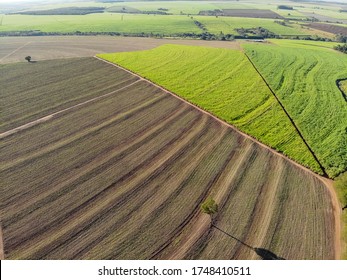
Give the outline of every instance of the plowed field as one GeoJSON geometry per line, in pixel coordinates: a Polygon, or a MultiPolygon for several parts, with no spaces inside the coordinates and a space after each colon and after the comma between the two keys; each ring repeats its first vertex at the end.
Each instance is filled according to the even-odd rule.
{"type": "MultiPolygon", "coordinates": [[[[0,148],[0,192],[0,216],[3,235],[5,259],[147,259],[151,258],[254,259],[261,258],[255,252],[229,236],[233,236],[253,247],[263,248],[284,259],[331,259],[339,257],[335,251],[336,236],[332,198],[326,186],[315,174],[294,164],[270,150],[243,136],[239,132],[144,80],[93,58],[77,59],[63,67],[60,61],[45,61],[48,70],[54,64],[61,68],[60,80],[65,82],[73,69],[78,69],[86,63],[96,70],[105,67],[109,74],[108,91],[99,92],[107,87],[102,80],[105,74],[101,71],[90,72],[89,77],[95,83],[85,88],[86,76],[81,76],[70,83],[63,83],[64,92],[68,92],[67,85],[71,85],[70,98],[79,100],[62,110],[55,109],[49,112],[52,117],[38,124],[18,131],[1,139],[0,148]],[[229,235],[215,228],[209,229],[208,217],[200,215],[199,205],[210,195],[214,196],[221,207],[215,224],[229,235]],[[94,96],[87,103],[81,96],[94,96]],[[123,80],[124,85],[113,88],[123,80]]],[[[49,71],[42,71],[40,82],[28,96],[34,98],[45,95],[45,84],[49,82],[49,71]]],[[[28,84],[32,79],[32,64],[19,64],[23,83],[28,84]]],[[[8,88],[19,82],[14,79],[5,81],[8,88]]],[[[26,109],[26,98],[15,101],[26,109]]],[[[23,94],[13,90],[13,99],[23,94]]],[[[50,105],[56,105],[54,97],[50,105]]],[[[14,105],[9,101],[5,106],[14,105]]]]}

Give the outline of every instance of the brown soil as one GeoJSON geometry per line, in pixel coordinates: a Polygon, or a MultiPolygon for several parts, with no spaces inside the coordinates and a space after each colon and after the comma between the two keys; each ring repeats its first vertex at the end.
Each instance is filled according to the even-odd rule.
{"type": "Polygon", "coordinates": [[[99,53],[105,53],[131,51],[144,50],[154,48],[164,44],[177,44],[203,46],[238,49],[240,48],[239,42],[206,41],[202,40],[168,39],[158,39],[146,38],[124,37],[90,36],[41,36],[37,37],[0,37],[0,64],[19,62],[25,62],[24,58],[29,54],[33,61],[48,60],[52,59],[78,57],[88,57],[93,56],[99,53]]]}
{"type": "Polygon", "coordinates": [[[121,88],[106,94],[88,100],[70,107],[59,111],[31,122],[13,129],[7,131],[2,133],[0,133],[0,139],[2,139],[9,136],[21,131],[29,128],[47,121],[61,114],[76,108],[98,100],[106,97],[118,92],[135,84],[144,79],[140,78],[140,79],[136,81],[121,88]]]}
{"type": "Polygon", "coordinates": [[[311,28],[327,32],[334,34],[341,34],[345,36],[347,36],[347,29],[346,27],[329,24],[319,23],[312,23],[307,25],[305,25],[311,28]]]}
{"type": "Polygon", "coordinates": [[[282,19],[284,18],[280,15],[270,10],[247,9],[223,9],[223,15],[225,16],[238,17],[257,18],[269,18],[278,19],[282,19]]]}
{"type": "MultiPolygon", "coordinates": [[[[333,206],[335,219],[335,259],[341,259],[341,221],[341,207],[331,180],[318,175],[309,169],[299,164],[267,146],[248,135],[242,132],[232,125],[221,120],[215,116],[210,113],[191,103],[177,95],[158,85],[149,80],[145,79],[144,80],[186,103],[203,113],[208,115],[219,122],[233,129],[246,138],[251,140],[262,147],[267,149],[276,155],[281,157],[289,161],[303,170],[313,175],[323,182],[327,187],[331,195],[331,201],[333,206]]],[[[195,228],[194,234],[190,236],[186,241],[186,245],[181,248],[175,253],[171,256],[167,257],[173,259],[179,259],[183,257],[184,253],[188,251],[191,245],[195,243],[210,227],[209,220],[199,215],[195,218],[194,225],[195,223],[194,229],[195,228]]],[[[140,78],[144,78],[143,77],[121,66],[102,59],[97,57],[96,58],[135,75],[140,78]]]]}
{"type": "Polygon", "coordinates": [[[2,229],[1,224],[0,226],[0,260],[4,260],[5,259],[4,254],[3,238],[2,229]]]}
{"type": "MultiPolygon", "coordinates": [[[[330,180],[327,180],[287,158],[249,136],[239,131],[234,127],[220,120],[216,117],[181,98],[169,91],[153,83],[142,78],[142,77],[112,63],[105,61],[106,62],[135,75],[139,78],[153,85],[183,101],[188,108],[194,108],[204,113],[198,123],[192,123],[191,126],[198,130],[191,131],[190,133],[182,132],[187,138],[183,139],[181,143],[175,149],[169,144],[163,148],[163,155],[160,159],[153,158],[148,162],[146,161],[141,164],[141,169],[137,169],[120,178],[118,183],[113,184],[98,196],[96,197],[94,202],[90,205],[86,202],[86,209],[80,207],[64,221],[64,225],[59,223],[53,224],[48,231],[43,233],[45,242],[40,241],[43,236],[32,236],[32,239],[28,240],[26,247],[29,251],[23,253],[22,256],[33,257],[29,252],[34,251],[39,247],[42,247],[42,253],[49,247],[46,243],[53,238],[55,244],[66,244],[65,240],[70,232],[74,232],[75,228],[80,226],[79,223],[82,218],[92,223],[97,223],[100,219],[97,218],[102,209],[108,209],[115,205],[114,198],[107,195],[111,193],[119,192],[119,197],[128,197],[134,195],[142,195],[138,194],[143,187],[143,182],[157,174],[161,174],[160,169],[163,166],[170,166],[175,159],[177,151],[184,153],[183,147],[188,149],[192,148],[193,143],[192,138],[197,139],[203,137],[204,133],[203,128],[208,115],[224,126],[228,127],[235,131],[239,134],[239,141],[248,141],[251,143],[245,150],[243,159],[237,161],[237,165],[232,172],[224,171],[232,168],[222,168],[222,174],[217,178],[218,184],[212,184],[212,186],[216,185],[223,186],[219,189],[213,189],[215,197],[218,202],[222,205],[228,195],[229,191],[227,187],[234,177],[242,168],[242,161],[247,159],[247,152],[250,147],[259,145],[274,154],[274,157],[279,157],[278,161],[285,160],[289,161],[299,167],[306,172],[319,178],[327,187],[331,187],[330,189],[335,218],[335,231],[336,235],[335,242],[335,258],[340,258],[341,245],[340,240],[340,207],[330,180]]],[[[171,259],[184,258],[198,241],[208,233],[210,229],[210,225],[208,216],[200,214],[198,205],[189,217],[183,220],[189,222],[189,233],[185,234],[181,232],[187,228],[181,227],[179,231],[169,237],[171,242],[179,235],[182,239],[179,248],[174,251],[169,253],[166,257],[171,259]]],[[[151,215],[156,215],[155,211],[157,206],[145,201],[147,210],[144,213],[149,209],[151,214],[146,214],[144,218],[139,216],[133,221],[128,222],[136,224],[128,226],[136,227],[137,231],[128,234],[134,234],[144,230],[146,225],[145,221],[147,221],[151,215]]],[[[93,255],[96,251],[86,247],[83,242],[78,245],[82,248],[80,252],[72,251],[74,258],[83,259],[93,255]]],[[[263,223],[268,226],[270,219],[269,214],[271,211],[264,206],[260,205],[259,211],[262,212],[263,223]]],[[[269,202],[276,186],[277,175],[273,177],[273,181],[266,191],[270,197],[264,196],[269,202]]],[[[138,143],[140,144],[142,140],[148,136],[152,130],[149,130],[134,140],[131,144],[138,143]]],[[[99,154],[94,160],[97,161],[104,161],[110,159],[112,155],[108,153],[103,155],[99,154]]],[[[118,153],[124,153],[130,143],[123,143],[124,145],[117,148],[118,153]]],[[[84,167],[87,168],[81,172],[85,173],[96,168],[92,162],[84,167]]],[[[124,235],[120,238],[124,240],[124,245],[131,240],[128,235],[124,235]]],[[[153,195],[159,200],[164,200],[160,193],[154,192],[153,195]]],[[[109,228],[104,224],[100,230],[102,236],[105,230],[109,228]]],[[[63,248],[57,251],[57,256],[64,256],[63,248]]],[[[29,238],[30,236],[27,231],[23,231],[23,238],[29,238]]],[[[185,173],[190,168],[194,168],[188,166],[184,167],[180,166],[185,173]]],[[[71,171],[71,180],[75,179],[76,174],[71,171]]],[[[22,225],[31,226],[31,223],[24,221],[22,225]]],[[[64,185],[69,182],[62,182],[61,189],[65,189],[64,185]]],[[[223,135],[219,135],[213,140],[217,141],[223,135]]],[[[232,164],[233,160],[226,160],[227,164],[232,164]]],[[[264,227],[264,232],[260,235],[264,238],[266,229],[264,227]]],[[[54,189],[45,189],[45,192],[50,192],[54,189]]],[[[38,198],[44,193],[38,192],[38,198]]],[[[181,175],[174,175],[176,180],[181,175]]],[[[7,236],[12,232],[7,229],[7,236]]],[[[168,120],[176,118],[172,115],[168,120]]],[[[207,144],[203,150],[209,149],[207,144]]],[[[74,107],[83,105],[83,103],[73,106],[74,107]]],[[[53,258],[53,253],[47,256],[53,258]]],[[[87,234],[88,238],[95,238],[87,234]]],[[[96,238],[95,244],[100,242],[96,238]]],[[[10,240],[4,244],[10,244],[10,240]]],[[[159,126],[164,126],[164,122],[159,126]]],[[[140,256],[134,256],[135,259],[140,256]]],[[[68,108],[63,111],[72,109],[68,108]]],[[[199,156],[203,157],[203,153],[199,156]]],[[[203,196],[207,196],[206,192],[203,196]]],[[[94,246],[92,242],[90,246],[94,246]]]]}

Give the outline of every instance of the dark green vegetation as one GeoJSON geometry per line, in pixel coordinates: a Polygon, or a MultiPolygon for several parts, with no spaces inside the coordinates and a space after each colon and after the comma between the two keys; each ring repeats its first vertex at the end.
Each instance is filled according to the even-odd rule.
{"type": "Polygon", "coordinates": [[[202,203],[200,209],[201,207],[202,212],[212,216],[212,215],[217,213],[218,211],[218,205],[213,198],[209,197],[207,200],[202,203]]]}
{"type": "Polygon", "coordinates": [[[258,74],[243,52],[234,50],[170,45],[166,45],[147,51],[128,53],[104,54],[99,56],[117,63],[161,85],[191,102],[208,111],[268,145],[317,172],[321,174],[320,168],[310,152],[281,107],[267,86],[258,74]]]}
{"type": "Polygon", "coordinates": [[[289,10],[293,10],[293,7],[292,6],[282,5],[278,5],[278,9],[289,10]]]}
{"type": "Polygon", "coordinates": [[[336,81],[347,77],[347,55],[330,50],[330,45],[298,44],[288,41],[276,41],[277,45],[268,45],[254,44],[245,46],[246,51],[249,56],[283,104],[311,148],[325,169],[329,176],[334,177],[347,169],[347,110],[346,101],[337,86],[336,81]]]}
{"type": "Polygon", "coordinates": [[[336,50],[347,54],[347,44],[342,44],[344,45],[338,45],[333,48],[336,50]]]}
{"type": "Polygon", "coordinates": [[[70,107],[45,122],[2,138],[0,145],[0,216],[3,232],[5,257],[9,259],[142,259],[170,257],[183,248],[182,258],[249,259],[259,258],[234,240],[222,234],[216,229],[200,231],[202,238],[188,246],[184,240],[198,233],[195,217],[200,213],[200,204],[212,195],[220,206],[215,225],[253,246],[266,249],[285,259],[335,259],[334,243],[335,239],[333,212],[330,195],[325,185],[317,177],[250,140],[205,114],[154,86],[108,64],[92,58],[6,65],[6,72],[11,73],[13,79],[0,75],[1,84],[12,90],[12,98],[7,98],[2,107],[22,106],[30,117],[41,110],[27,105],[27,100],[36,100],[39,106],[54,108],[62,103],[54,91],[47,93],[47,83],[62,94],[69,93],[64,99],[74,100],[70,105],[83,101],[85,96],[98,98],[78,106],[70,107]],[[23,93],[24,84],[29,88],[28,99],[23,93]],[[19,84],[15,72],[21,77],[19,84]],[[40,68],[40,78],[35,77],[40,68]],[[54,96],[50,100],[45,95],[54,96]]]}

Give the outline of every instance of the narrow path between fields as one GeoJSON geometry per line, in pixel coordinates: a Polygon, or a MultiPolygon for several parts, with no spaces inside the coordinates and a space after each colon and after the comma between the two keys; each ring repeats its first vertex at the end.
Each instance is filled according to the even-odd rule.
{"type": "Polygon", "coordinates": [[[317,157],[314,152],[309,145],[292,118],[287,111],[284,106],[275,93],[267,82],[263,76],[257,68],[253,62],[246,53],[244,53],[247,58],[253,67],[262,79],[281,107],[284,112],[287,116],[302,140],[320,167],[323,172],[323,176],[327,178],[329,178],[328,174],[327,174],[325,169],[317,157]]]}
{"type": "Polygon", "coordinates": [[[88,100],[83,102],[64,109],[49,115],[36,120],[20,126],[2,133],[0,133],[0,139],[2,139],[18,132],[29,128],[39,124],[47,121],[63,113],[76,108],[87,104],[103,98],[108,96],[125,89],[143,80],[143,78],[140,78],[140,79],[119,89],[113,91],[108,93],[88,100]]]}
{"type": "Polygon", "coordinates": [[[6,55],[0,59],[0,62],[10,56],[15,53],[19,50],[30,44],[32,42],[27,42],[27,43],[19,47],[10,53],[6,55]]]}
{"type": "MultiPolygon", "coordinates": [[[[266,145],[260,142],[249,135],[241,131],[237,128],[230,124],[220,119],[212,114],[193,104],[172,92],[161,86],[117,64],[108,61],[98,57],[94,56],[97,59],[104,62],[114,66],[125,71],[134,75],[159,88],[165,92],[175,97],[198,110],[203,113],[208,115],[217,121],[229,127],[241,135],[273,153],[274,154],[283,158],[289,161],[298,167],[314,176],[320,180],[325,184],[329,191],[331,195],[331,199],[333,210],[335,217],[335,259],[341,259],[341,222],[342,224],[341,215],[341,207],[337,195],[333,186],[333,181],[330,179],[321,176],[315,173],[311,170],[301,165],[293,160],[278,152],[266,145]]],[[[199,225],[201,226],[196,225],[197,229],[200,233],[195,234],[201,236],[201,233],[206,231],[205,219],[201,219],[198,223],[203,223],[199,225]]]]}

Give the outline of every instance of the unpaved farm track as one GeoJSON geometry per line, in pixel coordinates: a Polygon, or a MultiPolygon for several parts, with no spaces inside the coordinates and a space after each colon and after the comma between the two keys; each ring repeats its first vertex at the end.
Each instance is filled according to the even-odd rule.
{"type": "Polygon", "coordinates": [[[273,251],[280,256],[289,259],[338,259],[337,243],[338,213],[334,200],[320,177],[208,113],[141,77],[135,76],[138,82],[129,81],[129,86],[102,98],[81,104],[37,125],[29,127],[2,139],[0,176],[5,179],[1,182],[1,219],[4,237],[4,256],[9,259],[143,259],[206,258],[223,259],[238,258],[253,259],[257,258],[214,229],[210,229],[208,219],[200,213],[199,205],[211,194],[219,202],[221,211],[216,222],[219,227],[254,246],[262,247],[273,251]],[[307,240],[296,241],[306,234],[307,240]],[[278,237],[286,241],[277,243],[278,237]],[[272,204],[268,209],[264,203],[272,204]],[[283,172],[272,172],[278,169],[283,172]]]}

